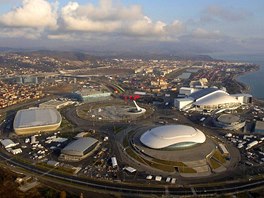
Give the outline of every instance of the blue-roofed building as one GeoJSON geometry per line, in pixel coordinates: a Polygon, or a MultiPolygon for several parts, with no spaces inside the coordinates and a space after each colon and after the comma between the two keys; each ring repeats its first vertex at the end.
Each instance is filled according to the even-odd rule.
{"type": "Polygon", "coordinates": [[[204,88],[206,89],[202,89],[191,94],[188,96],[194,99],[196,102],[196,100],[208,95],[209,94],[210,94],[218,90],[217,88],[204,88]]]}
{"type": "Polygon", "coordinates": [[[108,99],[111,95],[111,92],[107,91],[102,91],[91,89],[83,89],[79,91],[76,91],[73,95],[74,97],[83,102],[91,102],[95,101],[108,99]]]}

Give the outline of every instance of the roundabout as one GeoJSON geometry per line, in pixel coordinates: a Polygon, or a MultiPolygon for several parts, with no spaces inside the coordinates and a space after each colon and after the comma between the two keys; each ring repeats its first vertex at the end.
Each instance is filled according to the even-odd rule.
{"type": "Polygon", "coordinates": [[[146,105],[143,106],[145,107],[139,107],[137,103],[135,101],[131,102],[126,102],[118,100],[113,100],[109,102],[105,102],[87,103],[82,105],[76,108],[77,115],[81,118],[87,120],[95,122],[101,121],[110,122],[128,122],[137,120],[141,118],[145,118],[149,116],[153,113],[154,110],[150,107],[146,105]]]}

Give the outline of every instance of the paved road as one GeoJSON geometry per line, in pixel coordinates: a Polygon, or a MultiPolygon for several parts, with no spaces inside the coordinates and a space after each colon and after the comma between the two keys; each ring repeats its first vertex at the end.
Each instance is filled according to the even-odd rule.
{"type": "MultiPolygon", "coordinates": [[[[123,164],[132,164],[131,166],[139,169],[145,169],[146,173],[147,171],[153,168],[148,167],[148,168],[141,164],[139,166],[138,162],[131,160],[130,158],[123,154],[123,149],[122,145],[123,141],[123,137],[126,135],[124,131],[137,130],[135,127],[140,126],[142,127],[147,125],[152,126],[158,121],[161,116],[166,117],[174,117],[178,118],[178,121],[174,121],[171,119],[166,119],[170,124],[175,123],[184,123],[190,125],[194,127],[201,128],[201,130],[205,130],[208,135],[216,138],[221,141],[225,141],[222,136],[212,131],[211,129],[205,128],[193,123],[193,122],[180,113],[176,112],[172,110],[162,110],[158,109],[149,120],[139,120],[132,123],[122,132],[115,134],[110,130],[112,129],[114,124],[105,123],[100,121],[100,125],[105,125],[104,129],[98,130],[103,131],[109,136],[109,140],[116,156],[123,164]]],[[[240,171],[235,168],[237,164],[240,160],[240,155],[238,150],[231,145],[226,144],[232,156],[232,159],[227,171],[223,173],[219,174],[214,174],[207,178],[177,178],[184,184],[190,184],[199,182],[202,183],[207,183],[208,180],[215,181],[222,181],[224,178],[228,180],[233,180],[237,174],[233,172],[240,171]]],[[[98,122],[93,127],[93,123],[78,117],[74,107],[66,110],[64,115],[75,124],[80,127],[93,128],[98,128],[98,122]]],[[[161,174],[160,172],[156,174],[161,174]]]]}
{"type": "Polygon", "coordinates": [[[43,179],[50,179],[53,183],[57,183],[61,185],[67,185],[73,188],[82,188],[87,187],[104,190],[112,192],[116,192],[126,194],[143,194],[178,195],[195,195],[193,194],[201,195],[210,194],[229,193],[233,193],[237,191],[241,191],[263,186],[264,182],[263,178],[259,180],[255,181],[249,181],[241,183],[234,183],[224,184],[220,186],[206,187],[175,187],[171,185],[167,185],[146,186],[134,184],[128,184],[119,182],[115,182],[109,183],[103,181],[97,180],[92,180],[84,178],[78,178],[75,176],[64,175],[52,172],[53,171],[45,171],[38,169],[34,166],[17,161],[15,159],[11,158],[3,153],[0,153],[1,160],[18,167],[30,172],[43,179]]]}

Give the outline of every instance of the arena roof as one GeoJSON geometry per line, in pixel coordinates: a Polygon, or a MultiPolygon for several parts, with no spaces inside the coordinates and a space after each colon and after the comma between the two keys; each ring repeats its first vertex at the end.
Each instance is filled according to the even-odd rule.
{"type": "Polygon", "coordinates": [[[202,89],[193,93],[188,96],[192,98],[195,100],[196,100],[205,96],[218,90],[217,88],[204,88],[206,89],[202,89]]]}
{"type": "Polygon", "coordinates": [[[201,143],[205,142],[206,138],[204,134],[199,130],[189,126],[183,125],[165,125],[167,126],[162,126],[151,129],[146,132],[142,135],[141,134],[140,140],[142,143],[148,147],[155,149],[160,149],[172,146],[181,143],[201,143]]]}
{"type": "Polygon", "coordinates": [[[23,128],[27,128],[39,126],[45,126],[50,125],[57,124],[61,122],[61,116],[57,110],[50,108],[34,108],[30,109],[26,109],[18,111],[15,117],[14,124],[14,129],[23,128]]]}
{"type": "Polygon", "coordinates": [[[80,138],[72,142],[64,148],[63,148],[61,152],[64,154],[69,155],[73,155],[80,156],[84,155],[85,151],[91,147],[96,143],[98,142],[98,140],[90,137],[83,137],[85,138],[80,138]]]}
{"type": "Polygon", "coordinates": [[[239,116],[232,114],[224,114],[220,115],[217,119],[219,121],[226,124],[230,124],[241,121],[239,116]]]}
{"type": "Polygon", "coordinates": [[[231,103],[241,103],[238,100],[231,96],[227,93],[221,90],[217,90],[205,95],[204,95],[196,100],[195,105],[203,106],[207,105],[208,106],[224,104],[231,103]]]}

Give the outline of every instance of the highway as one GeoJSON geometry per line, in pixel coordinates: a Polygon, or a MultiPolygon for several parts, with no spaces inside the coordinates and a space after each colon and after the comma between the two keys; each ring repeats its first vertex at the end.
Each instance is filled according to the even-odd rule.
{"type": "Polygon", "coordinates": [[[53,183],[56,183],[60,185],[64,185],[69,186],[73,188],[80,189],[86,188],[89,192],[90,188],[99,189],[111,192],[117,192],[123,194],[145,194],[168,195],[205,195],[212,194],[233,193],[241,191],[247,190],[258,187],[262,187],[264,184],[264,179],[253,181],[228,183],[218,186],[212,186],[196,187],[192,186],[188,187],[176,187],[172,185],[159,185],[161,184],[153,185],[144,185],[132,183],[112,182],[107,182],[99,180],[92,180],[88,178],[79,178],[75,176],[65,175],[57,173],[50,171],[44,171],[35,167],[32,165],[26,164],[16,160],[3,153],[0,153],[0,158],[4,161],[13,166],[18,167],[24,170],[33,174],[38,178],[42,179],[49,180],[53,183]]]}

